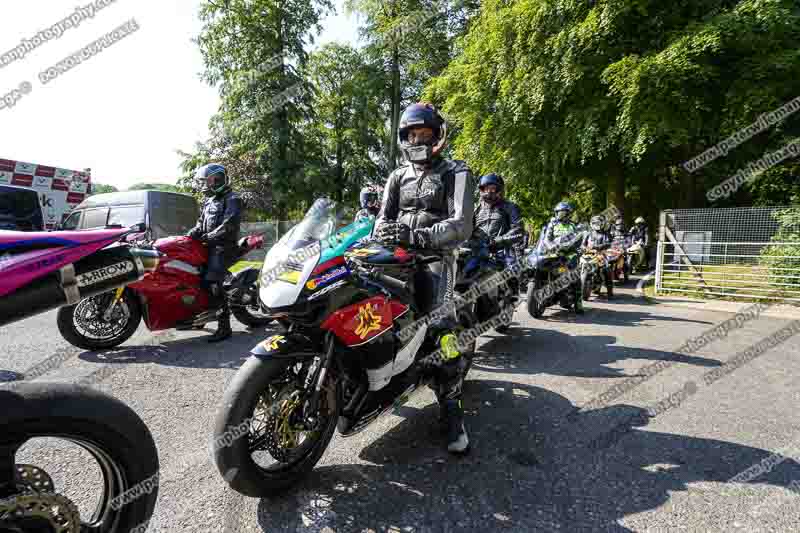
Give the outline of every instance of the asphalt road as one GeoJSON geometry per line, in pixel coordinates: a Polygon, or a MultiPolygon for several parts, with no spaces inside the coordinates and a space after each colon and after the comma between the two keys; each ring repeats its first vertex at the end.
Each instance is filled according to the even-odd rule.
{"type": "MultiPolygon", "coordinates": [[[[75,354],[60,367],[40,379],[75,380],[110,364],[116,369],[99,387],[128,403],[149,425],[158,446],[162,471],[159,501],[150,531],[178,532],[511,531],[800,531],[800,496],[788,488],[800,475],[800,339],[792,338],[707,386],[702,376],[787,324],[788,320],[761,317],[690,355],[674,353],[683,342],[730,318],[729,314],[650,304],[630,289],[619,289],[616,301],[592,300],[581,318],[552,307],[541,321],[532,319],[521,305],[509,334],[488,333],[478,341],[478,353],[464,389],[472,452],[464,458],[449,457],[437,429],[434,396],[427,389],[401,409],[348,440],[336,437],[313,473],[295,490],[274,500],[244,498],[228,490],[206,453],[213,419],[226,385],[254,345],[270,333],[238,330],[231,341],[213,346],[205,342],[206,332],[152,334],[143,328],[120,349],[103,354],[73,350],[59,337],[53,312],[0,329],[0,371],[21,372],[55,353],[75,354]],[[671,361],[670,367],[603,406],[575,415],[577,408],[656,361],[671,361]],[[728,481],[779,451],[786,457],[769,471],[739,482],[728,481]],[[677,406],[659,408],[657,416],[646,416],[646,408],[685,388],[687,381],[697,384],[677,406]]],[[[79,500],[84,511],[94,493],[90,480],[98,474],[76,449],[61,445],[56,451],[41,442],[29,444],[20,458],[46,468],[62,492],[79,500]]]]}

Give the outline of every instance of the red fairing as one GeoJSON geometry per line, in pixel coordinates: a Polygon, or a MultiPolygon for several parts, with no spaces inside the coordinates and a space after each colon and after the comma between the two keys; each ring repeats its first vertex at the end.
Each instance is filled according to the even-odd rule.
{"type": "Polygon", "coordinates": [[[407,306],[389,299],[383,296],[376,296],[338,310],[330,315],[321,325],[322,329],[331,331],[346,345],[350,347],[364,344],[369,342],[392,327],[393,319],[407,310],[407,306]]]}
{"type": "Polygon", "coordinates": [[[155,242],[155,247],[162,253],[167,255],[171,259],[183,261],[191,265],[196,266],[205,264],[208,256],[207,247],[200,242],[189,237],[183,236],[162,238],[155,242]]]}
{"type": "Polygon", "coordinates": [[[207,249],[203,244],[188,237],[170,237],[156,241],[155,247],[167,257],[162,257],[156,271],[145,276],[141,281],[127,285],[145,299],[147,310],[145,317],[147,327],[152,331],[174,328],[179,322],[188,320],[207,309],[208,305],[208,294],[202,284],[200,267],[207,262],[207,249]]]}

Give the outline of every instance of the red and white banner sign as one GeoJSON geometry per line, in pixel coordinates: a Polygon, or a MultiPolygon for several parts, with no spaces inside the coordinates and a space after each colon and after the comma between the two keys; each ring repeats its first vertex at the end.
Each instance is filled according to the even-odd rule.
{"type": "Polygon", "coordinates": [[[91,182],[91,177],[89,173],[5,159],[0,159],[0,184],[12,185],[26,187],[35,190],[39,193],[45,225],[48,229],[52,229],[66,218],[71,210],[85,199],[91,182]]]}

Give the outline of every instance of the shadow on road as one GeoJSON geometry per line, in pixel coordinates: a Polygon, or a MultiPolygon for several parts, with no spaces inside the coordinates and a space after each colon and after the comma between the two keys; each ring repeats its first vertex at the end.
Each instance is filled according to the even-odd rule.
{"type": "MultiPolygon", "coordinates": [[[[467,380],[465,406],[473,451],[464,458],[449,457],[443,449],[443,437],[437,433],[437,406],[405,410],[406,419],[363,449],[359,457],[376,464],[317,467],[300,486],[279,498],[260,500],[257,520],[264,532],[436,531],[632,531],[616,523],[625,516],[660,507],[668,501],[670,492],[688,490],[688,484],[701,481],[722,483],[772,454],[768,451],[727,442],[639,430],[628,421],[600,446],[587,445],[596,429],[607,428],[611,419],[623,421],[644,410],[632,406],[618,405],[577,416],[570,431],[564,428],[564,414],[575,410],[566,398],[540,388],[498,381],[467,380]],[[583,443],[576,446],[573,436],[580,433],[583,443]]],[[[792,479],[800,476],[800,464],[790,459],[750,483],[788,487],[792,479]]],[[[334,445],[347,446],[347,441],[337,440],[334,445]]],[[[253,517],[241,516],[240,520],[249,523],[253,517]]],[[[647,424],[644,415],[633,418],[647,424]]]]}
{"type": "Polygon", "coordinates": [[[161,365],[194,368],[239,368],[249,356],[250,350],[263,339],[279,331],[278,325],[254,330],[236,330],[231,338],[220,343],[211,344],[207,342],[208,334],[200,334],[194,337],[178,338],[172,337],[173,332],[169,331],[162,335],[155,336],[156,344],[135,345],[136,339],[120,347],[100,352],[88,351],[78,354],[80,359],[87,362],[109,364],[129,364],[156,363],[161,365]]]}
{"type": "Polygon", "coordinates": [[[475,355],[472,368],[487,372],[536,374],[541,373],[578,377],[632,377],[640,374],[625,374],[623,370],[604,366],[626,359],[643,359],[651,361],[668,361],[706,367],[722,366],[722,362],[712,359],[666,351],[627,347],[616,345],[617,338],[613,336],[597,335],[572,336],[553,329],[534,329],[513,325],[506,334],[496,334],[481,345],[475,355]]]}

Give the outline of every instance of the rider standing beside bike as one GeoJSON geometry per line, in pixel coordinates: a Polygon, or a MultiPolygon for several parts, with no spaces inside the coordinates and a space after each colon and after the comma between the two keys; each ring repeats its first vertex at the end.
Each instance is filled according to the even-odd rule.
{"type": "MultiPolygon", "coordinates": [[[[606,221],[605,217],[601,215],[593,216],[590,222],[591,231],[587,234],[582,243],[581,247],[584,249],[591,249],[601,253],[611,247],[613,240],[612,236],[605,230],[606,225],[606,221]]],[[[607,289],[607,297],[610,301],[613,297],[613,280],[611,266],[604,271],[606,291],[607,289]]]]}
{"type": "MultiPolygon", "coordinates": [[[[406,108],[400,119],[398,132],[400,145],[407,162],[391,173],[385,186],[382,205],[376,221],[374,234],[382,241],[437,252],[442,256],[442,262],[430,265],[435,288],[434,308],[453,299],[456,270],[455,249],[470,237],[472,225],[474,179],[465,162],[446,159],[442,155],[447,139],[447,124],[435,107],[429,104],[417,103],[406,108]]],[[[469,442],[465,426],[462,402],[462,387],[468,363],[460,352],[454,330],[456,323],[454,317],[431,324],[429,332],[442,352],[444,361],[434,371],[436,395],[441,407],[441,415],[448,432],[448,450],[452,453],[467,452],[469,442]]]]}
{"type": "MultiPolygon", "coordinates": [[[[554,216],[550,221],[544,231],[544,243],[551,246],[554,240],[565,235],[573,234],[579,231],[577,225],[570,220],[575,207],[570,203],[562,201],[555,206],[554,211],[554,216]]],[[[576,314],[583,314],[584,312],[582,296],[579,285],[576,297],[575,310],[576,314]]],[[[577,268],[577,262],[571,267],[572,268],[577,268]]]]}
{"type": "Polygon", "coordinates": [[[198,168],[194,178],[197,186],[207,197],[202,206],[201,213],[196,225],[186,235],[208,245],[208,261],[205,278],[210,294],[209,311],[220,311],[217,330],[207,341],[218,342],[231,337],[230,309],[222,286],[227,269],[238,256],[237,241],[239,237],[241,220],[243,211],[240,197],[231,189],[225,167],[218,164],[210,164],[198,168]]]}
{"type": "MultiPolygon", "coordinates": [[[[504,199],[504,182],[503,178],[494,173],[482,176],[479,182],[480,198],[480,203],[473,216],[473,233],[469,243],[471,247],[479,246],[481,242],[487,243],[490,252],[498,254],[509,268],[513,267],[521,256],[525,238],[525,232],[522,219],[517,205],[504,199]]],[[[519,280],[515,278],[508,283],[514,295],[519,294],[519,280]]]]}

